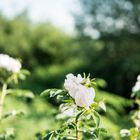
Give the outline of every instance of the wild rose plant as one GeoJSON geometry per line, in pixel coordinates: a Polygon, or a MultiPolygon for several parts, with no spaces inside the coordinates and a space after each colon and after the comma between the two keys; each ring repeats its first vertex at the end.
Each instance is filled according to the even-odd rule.
{"type": "MultiPolygon", "coordinates": [[[[10,117],[14,117],[23,114],[21,111],[18,111],[14,110],[10,112],[5,112],[4,105],[6,104],[5,101],[6,96],[9,95],[18,96],[20,94],[22,96],[28,96],[33,97],[33,93],[25,90],[17,89],[9,89],[9,85],[16,84],[17,84],[20,79],[23,80],[24,80],[29,73],[27,70],[21,69],[22,66],[19,60],[13,58],[5,54],[0,54],[0,84],[1,88],[0,93],[0,127],[3,120],[4,120],[10,117]]],[[[8,139],[12,137],[14,137],[14,130],[12,129],[7,128],[1,135],[0,133],[0,139],[3,140],[8,139]]],[[[3,128],[0,128],[0,132],[1,130],[3,128]]]]}
{"type": "Polygon", "coordinates": [[[134,127],[129,129],[122,129],[120,132],[120,133],[122,137],[126,137],[130,139],[131,140],[139,140],[140,138],[140,75],[138,75],[137,80],[133,88],[132,89],[132,93],[131,97],[134,99],[134,103],[137,104],[138,108],[137,106],[137,109],[132,112],[132,114],[131,118],[134,124],[134,127]]]}
{"type": "Polygon", "coordinates": [[[63,122],[63,125],[58,130],[54,130],[50,132],[44,133],[42,133],[42,139],[45,140],[70,140],[95,139],[99,139],[100,135],[101,132],[105,133],[106,132],[105,128],[101,127],[100,124],[100,114],[96,111],[100,108],[106,111],[105,105],[103,101],[97,102],[95,100],[96,93],[94,88],[95,84],[94,80],[96,79],[90,79],[90,76],[86,76],[85,73],[83,78],[79,73],[76,77],[72,74],[67,74],[64,83],[64,89],[48,89],[41,93],[41,96],[48,96],[52,98],[56,98],[60,105],[59,110],[60,108],[60,114],[56,115],[56,119],[63,122]]]}

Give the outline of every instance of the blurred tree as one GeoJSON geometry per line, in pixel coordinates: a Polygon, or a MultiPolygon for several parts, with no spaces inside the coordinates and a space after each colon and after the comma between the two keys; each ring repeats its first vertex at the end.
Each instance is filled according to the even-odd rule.
{"type": "Polygon", "coordinates": [[[30,70],[32,74],[32,75],[28,82],[22,84],[21,86],[28,88],[32,88],[35,91],[42,91],[42,90],[47,88],[48,87],[60,87],[63,80],[66,74],[72,71],[73,71],[82,65],[83,65],[83,61],[79,59],[78,59],[77,55],[74,54],[75,50],[80,47],[78,47],[78,43],[76,41],[75,42],[73,37],[65,33],[59,29],[55,27],[50,23],[46,23],[34,24],[29,21],[27,17],[27,14],[28,13],[24,12],[13,19],[8,19],[1,15],[0,18],[0,53],[6,53],[14,57],[16,57],[20,58],[23,62],[23,66],[30,70]]]}
{"type": "Polygon", "coordinates": [[[135,81],[136,76],[140,71],[140,13],[140,0],[79,0],[81,5],[81,13],[75,15],[76,27],[79,34],[79,42],[80,40],[82,45],[85,41],[86,47],[91,51],[84,51],[86,56],[88,53],[89,61],[87,69],[93,65],[95,66],[93,70],[98,76],[103,78],[107,81],[108,85],[108,90],[128,97],[130,90],[135,81]],[[100,42],[100,45],[97,46],[95,42],[100,42]],[[91,46],[94,46],[94,49],[91,49],[91,46]],[[98,37],[95,41],[94,37],[98,37]],[[97,53],[95,49],[99,51],[97,53]]]}

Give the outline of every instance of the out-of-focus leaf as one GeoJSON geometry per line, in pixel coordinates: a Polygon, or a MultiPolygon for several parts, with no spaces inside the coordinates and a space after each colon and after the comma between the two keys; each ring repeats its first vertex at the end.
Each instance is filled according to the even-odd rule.
{"type": "Polygon", "coordinates": [[[18,97],[32,98],[34,98],[34,96],[33,92],[29,90],[17,89],[9,89],[8,91],[7,89],[7,94],[10,95],[18,97]]]}
{"type": "Polygon", "coordinates": [[[107,133],[107,130],[104,128],[99,128],[99,131],[105,133],[107,133]]]}
{"type": "Polygon", "coordinates": [[[70,129],[74,129],[76,126],[76,124],[72,122],[67,124],[69,128],[70,129]]]}
{"type": "Polygon", "coordinates": [[[10,112],[5,114],[2,118],[3,119],[5,119],[11,117],[17,117],[15,116],[20,117],[24,115],[25,114],[21,111],[18,111],[14,110],[10,112]]]}
{"type": "Polygon", "coordinates": [[[18,74],[18,78],[22,80],[25,80],[28,75],[30,75],[30,72],[28,70],[22,69],[18,74]]]}
{"type": "Polygon", "coordinates": [[[99,102],[99,107],[105,111],[106,113],[106,107],[104,102],[102,101],[99,102]]]}
{"type": "Polygon", "coordinates": [[[5,139],[7,140],[11,139],[15,139],[15,130],[12,128],[8,128],[6,131],[5,135],[5,139]]]}
{"type": "Polygon", "coordinates": [[[94,102],[93,102],[90,107],[91,108],[93,109],[97,107],[98,105],[98,103],[94,102]]]}
{"type": "Polygon", "coordinates": [[[106,81],[102,79],[98,78],[97,77],[96,81],[95,81],[97,86],[102,87],[106,87],[107,85],[106,81]]]}

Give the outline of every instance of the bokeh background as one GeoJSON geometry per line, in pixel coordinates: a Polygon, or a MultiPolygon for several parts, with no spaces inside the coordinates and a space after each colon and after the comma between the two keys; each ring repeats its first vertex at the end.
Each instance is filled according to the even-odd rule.
{"type": "MultiPolygon", "coordinates": [[[[86,74],[90,73],[92,77],[103,79],[107,82],[100,80],[101,86],[97,96],[98,99],[105,98],[107,105],[107,113],[103,115],[103,120],[110,131],[104,139],[114,139],[119,140],[119,130],[133,125],[129,117],[129,113],[134,107],[131,102],[130,98],[131,94],[131,90],[135,83],[137,75],[140,73],[140,0],[58,0],[23,0],[5,0],[0,2],[0,53],[5,53],[17,58],[21,59],[23,67],[29,70],[31,73],[30,77],[25,81],[21,82],[18,87],[25,89],[29,89],[34,92],[36,96],[39,96],[40,92],[48,88],[62,88],[66,73],[72,73],[76,74],[85,72],[86,74]]],[[[37,132],[47,129],[56,128],[60,124],[53,118],[58,110],[56,102],[51,100],[44,101],[38,97],[38,98],[32,101],[22,101],[16,98],[8,99],[8,103],[7,108],[17,108],[21,106],[28,113],[23,118],[18,120],[16,123],[12,119],[10,124],[19,129],[17,131],[18,140],[32,140],[37,132]]]]}

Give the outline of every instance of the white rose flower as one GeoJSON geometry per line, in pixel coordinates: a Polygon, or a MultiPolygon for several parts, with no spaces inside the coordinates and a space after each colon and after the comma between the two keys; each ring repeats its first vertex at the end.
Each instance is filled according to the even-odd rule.
{"type": "Polygon", "coordinates": [[[14,72],[15,73],[20,71],[21,67],[21,63],[17,60],[5,54],[0,54],[0,67],[6,69],[8,71],[14,72]]]}
{"type": "Polygon", "coordinates": [[[95,92],[93,88],[86,87],[85,85],[81,85],[85,83],[86,84],[90,84],[90,80],[89,78],[87,79],[81,78],[83,77],[79,74],[78,73],[77,77],[72,74],[68,74],[66,77],[64,85],[65,88],[68,92],[71,97],[75,99],[75,102],[77,106],[84,107],[89,107],[93,102],[95,96],[95,92]]]}
{"type": "Polygon", "coordinates": [[[69,93],[71,97],[75,98],[75,95],[78,89],[78,86],[81,85],[82,81],[83,83],[83,79],[81,75],[79,74],[78,73],[77,77],[72,74],[69,74],[65,77],[68,79],[65,79],[64,86],[66,90],[68,90],[69,93]]]}
{"type": "Polygon", "coordinates": [[[79,90],[76,92],[75,101],[76,105],[80,106],[81,107],[89,107],[93,102],[95,96],[95,92],[93,88],[88,88],[84,86],[79,86],[79,90]]]}

